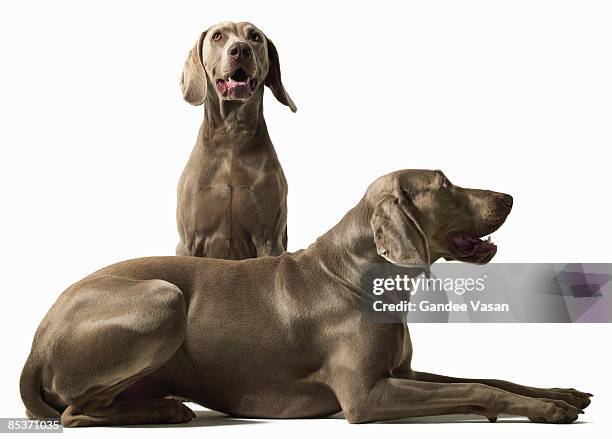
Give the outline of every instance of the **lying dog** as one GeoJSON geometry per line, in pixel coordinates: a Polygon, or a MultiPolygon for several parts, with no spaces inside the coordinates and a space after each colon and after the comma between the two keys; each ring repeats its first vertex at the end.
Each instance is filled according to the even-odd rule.
{"type": "Polygon", "coordinates": [[[196,143],[179,182],[177,198],[177,222],[180,238],[176,251],[176,255],[197,256],[228,259],[242,259],[270,255],[280,255],[287,248],[287,182],[268,133],[263,114],[264,85],[269,87],[278,101],[296,111],[296,107],[282,84],[278,53],[273,43],[258,29],[250,23],[226,23],[214,25],[202,34],[191,51],[185,65],[181,81],[184,99],[194,105],[205,105],[205,116],[196,143]]]}
{"type": "Polygon", "coordinates": [[[333,228],[306,249],[273,257],[236,261],[183,257],[152,257],[121,262],[98,271],[68,288],[58,299],[40,325],[21,377],[21,394],[30,418],[60,417],[64,426],[80,426],[187,422],[195,415],[172,395],[237,417],[272,418],[323,417],[343,410],[347,420],[353,423],[419,416],[450,414],[479,414],[494,420],[499,413],[525,416],[535,421],[558,423],[572,422],[590,401],[590,395],[571,389],[544,389],[527,387],[503,381],[458,379],[411,370],[412,348],[407,326],[401,323],[378,323],[363,317],[361,283],[364,267],[387,262],[425,270],[440,257],[475,263],[487,263],[496,253],[496,245],[480,238],[499,229],[511,210],[512,198],[502,193],[456,187],[439,171],[397,171],[378,179],[368,189],[363,199],[333,228]]]}

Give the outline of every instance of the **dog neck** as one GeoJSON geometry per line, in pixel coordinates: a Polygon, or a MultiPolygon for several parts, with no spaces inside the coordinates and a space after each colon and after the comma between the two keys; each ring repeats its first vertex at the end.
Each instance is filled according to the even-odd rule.
{"type": "Polygon", "coordinates": [[[247,102],[221,100],[215,92],[209,93],[204,104],[205,111],[203,124],[199,134],[204,145],[208,147],[226,147],[230,145],[236,149],[249,149],[266,141],[270,142],[263,114],[263,88],[261,85],[247,102]]]}
{"type": "Polygon", "coordinates": [[[315,257],[321,264],[325,271],[336,277],[350,289],[357,292],[361,291],[362,287],[361,283],[364,273],[378,265],[387,263],[382,257],[377,254],[373,233],[370,223],[371,212],[363,199],[359,204],[348,212],[337,225],[320,237],[305,252],[315,257]]]}

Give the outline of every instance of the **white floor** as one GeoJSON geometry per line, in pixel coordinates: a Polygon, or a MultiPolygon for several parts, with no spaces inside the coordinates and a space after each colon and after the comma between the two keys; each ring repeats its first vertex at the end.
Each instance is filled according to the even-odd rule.
{"type": "Polygon", "coordinates": [[[109,432],[112,436],[167,437],[170,432],[172,435],[223,438],[296,438],[341,437],[364,438],[402,436],[420,437],[424,436],[439,438],[469,437],[474,438],[495,436],[497,438],[541,437],[545,435],[554,435],[555,439],[583,437],[594,438],[606,436],[610,433],[610,423],[593,422],[593,416],[587,415],[579,422],[569,425],[554,425],[534,424],[522,419],[511,418],[499,419],[494,425],[479,417],[453,416],[420,418],[381,423],[354,425],[349,424],[339,415],[324,419],[300,420],[246,420],[229,418],[219,413],[195,408],[198,417],[189,423],[178,426],[157,426],[118,428],[65,429],[63,433],[77,437],[109,437],[109,432]]]}

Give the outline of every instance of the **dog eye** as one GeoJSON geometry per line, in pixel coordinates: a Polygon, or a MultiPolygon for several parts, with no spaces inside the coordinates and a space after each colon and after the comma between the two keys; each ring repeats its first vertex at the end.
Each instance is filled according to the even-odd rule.
{"type": "Polygon", "coordinates": [[[212,37],[213,42],[214,41],[218,41],[221,40],[222,36],[222,33],[220,32],[215,32],[212,37]]]}
{"type": "Polygon", "coordinates": [[[262,41],[262,38],[260,34],[256,33],[252,33],[250,39],[255,42],[259,42],[258,43],[262,41]]]}

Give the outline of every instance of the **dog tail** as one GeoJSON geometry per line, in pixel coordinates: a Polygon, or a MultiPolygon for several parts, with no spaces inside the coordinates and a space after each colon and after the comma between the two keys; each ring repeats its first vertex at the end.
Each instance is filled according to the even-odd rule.
{"type": "Polygon", "coordinates": [[[23,369],[20,379],[20,392],[22,400],[26,408],[26,413],[29,418],[34,419],[60,418],[60,413],[44,401],[41,394],[42,390],[41,381],[41,368],[34,360],[31,353],[23,369]]]}

